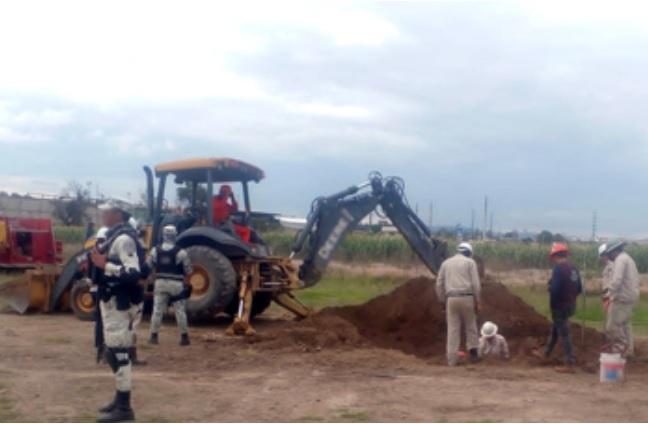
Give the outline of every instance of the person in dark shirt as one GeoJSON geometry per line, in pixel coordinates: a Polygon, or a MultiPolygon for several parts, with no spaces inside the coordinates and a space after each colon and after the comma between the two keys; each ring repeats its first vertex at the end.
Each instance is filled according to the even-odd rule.
{"type": "Polygon", "coordinates": [[[570,253],[568,247],[561,243],[554,243],[550,255],[550,259],[554,266],[551,279],[549,283],[550,304],[553,323],[549,340],[545,349],[545,357],[549,358],[560,337],[562,341],[567,370],[571,368],[575,363],[572,345],[569,318],[575,314],[577,297],[582,293],[582,283],[579,271],[568,259],[570,253]]]}

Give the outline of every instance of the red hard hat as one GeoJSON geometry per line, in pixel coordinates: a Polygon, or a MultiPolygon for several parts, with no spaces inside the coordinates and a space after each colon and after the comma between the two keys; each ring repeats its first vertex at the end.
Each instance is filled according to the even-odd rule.
{"type": "Polygon", "coordinates": [[[561,253],[565,253],[569,254],[569,249],[567,245],[563,243],[553,243],[551,251],[549,256],[552,257],[557,254],[561,253]]]}

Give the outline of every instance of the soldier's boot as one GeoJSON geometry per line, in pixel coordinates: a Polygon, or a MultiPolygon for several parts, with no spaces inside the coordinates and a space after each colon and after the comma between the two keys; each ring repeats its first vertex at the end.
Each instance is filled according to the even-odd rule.
{"type": "Polygon", "coordinates": [[[469,352],[470,356],[470,362],[475,363],[479,362],[480,360],[478,352],[478,349],[474,348],[472,350],[471,348],[469,352]]]}
{"type": "Polygon", "coordinates": [[[123,392],[117,391],[115,405],[111,411],[100,416],[97,421],[101,423],[110,423],[134,421],[135,419],[135,415],[130,403],[130,392],[123,392]]]}
{"type": "Polygon", "coordinates": [[[104,414],[110,413],[116,407],[117,401],[117,391],[112,401],[109,403],[99,408],[98,411],[99,413],[104,414]]]}
{"type": "Polygon", "coordinates": [[[189,337],[187,333],[184,333],[181,335],[180,346],[189,346],[190,344],[190,342],[189,337]]]}
{"type": "Polygon", "coordinates": [[[153,344],[155,345],[159,344],[158,335],[158,333],[151,333],[150,336],[149,340],[149,344],[153,344]]]}
{"type": "Polygon", "coordinates": [[[129,356],[131,360],[132,365],[135,366],[143,366],[147,365],[147,361],[142,360],[138,359],[137,351],[137,347],[132,347],[128,349],[129,356]]]}
{"type": "Polygon", "coordinates": [[[101,363],[104,358],[105,352],[105,346],[103,345],[99,347],[97,347],[96,352],[96,363],[99,364],[101,363]]]}

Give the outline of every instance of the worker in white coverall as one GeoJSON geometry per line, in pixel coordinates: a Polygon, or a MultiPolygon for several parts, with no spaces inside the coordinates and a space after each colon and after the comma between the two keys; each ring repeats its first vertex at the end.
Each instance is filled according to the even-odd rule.
{"type": "Polygon", "coordinates": [[[633,355],[634,344],[632,340],[631,323],[633,309],[639,299],[640,291],[640,285],[639,274],[635,262],[624,250],[625,242],[618,241],[609,244],[603,253],[614,264],[606,295],[607,305],[606,336],[612,353],[619,353],[625,356],[633,355]]]}
{"type": "Polygon", "coordinates": [[[176,245],[177,230],[175,226],[170,225],[163,227],[163,242],[152,250],[147,262],[154,271],[155,275],[154,296],[154,307],[151,319],[149,344],[159,344],[158,336],[163,315],[171,303],[174,307],[176,322],[180,332],[180,346],[186,346],[190,344],[186,311],[186,303],[190,293],[189,286],[185,281],[186,277],[193,272],[190,258],[185,250],[176,245]]]}
{"type": "Polygon", "coordinates": [[[109,229],[106,235],[106,241],[97,245],[92,251],[90,256],[94,266],[103,271],[102,276],[97,282],[99,303],[103,325],[103,332],[105,343],[105,358],[115,375],[116,391],[113,401],[98,410],[101,413],[98,422],[118,422],[134,420],[134,413],[131,405],[132,373],[132,360],[131,355],[134,339],[134,322],[141,318],[142,311],[140,305],[143,299],[143,288],[138,284],[141,277],[144,252],[139,246],[136,233],[127,222],[129,214],[113,201],[101,206],[103,224],[109,229]]]}
{"type": "Polygon", "coordinates": [[[447,357],[449,366],[454,366],[458,364],[461,338],[462,325],[466,335],[466,346],[469,351],[471,361],[476,363],[479,359],[478,351],[479,341],[476,316],[480,309],[481,286],[476,262],[472,259],[473,249],[469,243],[461,243],[457,249],[457,254],[443,262],[439,271],[436,284],[436,291],[438,299],[446,307],[447,331],[447,357]]]}

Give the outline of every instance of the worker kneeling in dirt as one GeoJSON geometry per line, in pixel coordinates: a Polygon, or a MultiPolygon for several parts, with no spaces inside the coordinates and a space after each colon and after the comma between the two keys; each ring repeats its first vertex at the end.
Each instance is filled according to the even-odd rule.
{"type": "Polygon", "coordinates": [[[607,304],[606,337],[612,353],[619,353],[625,356],[633,356],[634,344],[632,340],[631,323],[632,312],[640,294],[640,283],[638,270],[635,262],[624,250],[625,242],[618,241],[608,245],[604,253],[613,264],[612,270],[608,284],[608,289],[606,294],[607,304]]]}
{"type": "Polygon", "coordinates": [[[439,270],[436,286],[437,296],[440,302],[446,305],[447,333],[447,357],[449,366],[455,366],[459,358],[458,354],[461,340],[461,330],[463,325],[467,339],[466,344],[472,362],[477,362],[479,358],[478,352],[479,342],[476,315],[479,311],[481,290],[477,264],[472,258],[473,250],[469,243],[461,243],[458,247],[458,254],[444,261],[439,270]]]}
{"type": "Polygon", "coordinates": [[[507,341],[502,335],[498,334],[498,326],[492,322],[488,321],[483,324],[481,331],[481,336],[479,342],[479,347],[478,349],[479,357],[483,359],[490,358],[494,358],[504,360],[508,360],[510,356],[507,341]]]}
{"type": "Polygon", "coordinates": [[[582,283],[579,271],[568,259],[570,252],[566,244],[560,243],[554,243],[550,255],[550,260],[555,265],[549,282],[550,304],[553,323],[549,339],[544,353],[546,358],[550,356],[557,343],[559,337],[562,341],[566,364],[570,367],[575,364],[569,319],[575,313],[577,297],[582,293],[582,283]]]}
{"type": "Polygon", "coordinates": [[[152,249],[147,263],[155,271],[154,304],[153,314],[151,320],[149,344],[158,344],[158,335],[163,315],[169,306],[173,305],[177,324],[181,334],[180,345],[185,346],[190,344],[188,332],[186,309],[186,302],[191,294],[191,285],[185,283],[185,278],[192,273],[192,266],[189,256],[185,250],[176,245],[177,229],[173,226],[164,226],[163,231],[163,240],[162,244],[152,249]]]}
{"type": "Polygon", "coordinates": [[[99,418],[98,422],[117,422],[134,420],[134,412],[131,406],[132,368],[130,351],[134,342],[133,325],[141,316],[142,311],[140,306],[143,300],[143,291],[139,283],[142,273],[144,252],[140,247],[136,232],[127,222],[129,214],[114,202],[101,205],[103,224],[109,229],[106,235],[106,241],[96,246],[90,254],[92,262],[98,269],[103,270],[101,279],[97,281],[105,344],[105,359],[115,375],[116,385],[116,393],[113,401],[99,410],[102,414],[99,418]]]}

